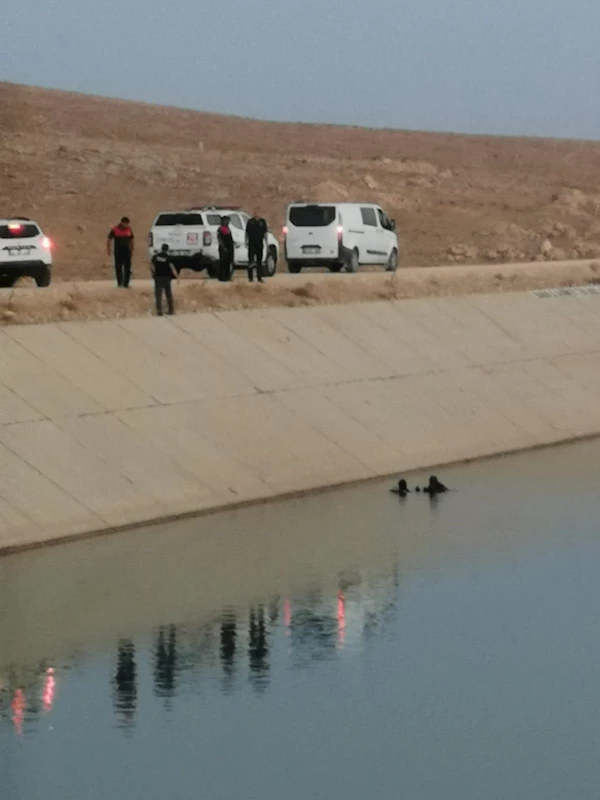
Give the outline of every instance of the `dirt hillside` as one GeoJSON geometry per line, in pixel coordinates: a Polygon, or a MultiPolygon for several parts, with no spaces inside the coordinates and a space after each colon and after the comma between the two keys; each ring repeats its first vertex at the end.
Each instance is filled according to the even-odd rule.
{"type": "MultiPolygon", "coordinates": [[[[268,123],[0,83],[0,215],[24,214],[38,220],[56,243],[55,279],[102,279],[111,275],[104,248],[107,230],[125,213],[131,217],[141,246],[156,210],[209,203],[241,205],[249,209],[258,204],[277,233],[281,228],[286,203],[295,200],[371,200],[381,203],[396,220],[403,242],[402,263],[410,265],[567,259],[600,257],[600,143],[473,136],[268,123]]],[[[145,265],[144,246],[140,247],[140,262],[145,265]]]]}

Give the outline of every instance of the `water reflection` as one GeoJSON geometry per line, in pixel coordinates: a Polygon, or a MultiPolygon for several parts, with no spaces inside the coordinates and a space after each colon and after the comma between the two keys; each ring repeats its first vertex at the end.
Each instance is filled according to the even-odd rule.
{"type": "MultiPolygon", "coordinates": [[[[165,710],[171,710],[178,696],[198,689],[215,679],[223,694],[231,694],[247,683],[260,695],[268,690],[274,667],[273,651],[276,646],[283,657],[276,663],[302,669],[315,663],[341,655],[350,641],[353,650],[360,649],[395,606],[398,586],[396,570],[370,584],[357,575],[341,575],[336,585],[314,589],[300,597],[289,598],[273,597],[243,609],[225,608],[208,623],[159,625],[149,639],[144,632],[117,639],[111,659],[113,666],[108,679],[117,726],[129,731],[135,726],[140,702],[148,702],[140,683],[140,676],[148,671],[151,676],[151,695],[165,702],[165,710]]],[[[19,735],[42,714],[52,711],[59,682],[65,683],[74,664],[80,673],[87,669],[78,651],[62,664],[21,665],[7,670],[0,678],[0,720],[11,725],[19,735]]]]}
{"type": "Polygon", "coordinates": [[[255,608],[250,608],[248,654],[250,673],[250,681],[254,687],[259,690],[267,689],[269,676],[269,649],[267,639],[267,633],[264,608],[262,605],[255,608]]]}
{"type": "Polygon", "coordinates": [[[127,727],[132,726],[137,706],[137,674],[135,644],[129,639],[121,639],[118,644],[117,665],[116,673],[113,680],[113,699],[115,710],[123,725],[127,727]]]}
{"type": "Polygon", "coordinates": [[[155,648],[154,677],[154,691],[157,696],[169,699],[175,695],[178,664],[177,641],[177,630],[175,625],[159,628],[155,648]]]}

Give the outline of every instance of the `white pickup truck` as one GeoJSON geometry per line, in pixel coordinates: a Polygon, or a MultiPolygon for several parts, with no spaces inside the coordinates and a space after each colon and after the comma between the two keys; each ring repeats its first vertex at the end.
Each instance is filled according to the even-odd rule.
{"type": "MultiPolygon", "coordinates": [[[[206,268],[210,277],[216,277],[219,258],[217,232],[222,217],[228,215],[235,247],[234,263],[233,268],[247,268],[249,259],[245,238],[246,227],[251,215],[238,208],[212,207],[191,208],[181,211],[165,211],[158,214],[153,222],[149,235],[149,257],[160,251],[164,243],[168,244],[171,257],[178,271],[184,268],[199,272],[206,268]]],[[[263,268],[265,275],[270,277],[275,274],[279,255],[279,243],[270,231],[267,236],[263,268]]]]}

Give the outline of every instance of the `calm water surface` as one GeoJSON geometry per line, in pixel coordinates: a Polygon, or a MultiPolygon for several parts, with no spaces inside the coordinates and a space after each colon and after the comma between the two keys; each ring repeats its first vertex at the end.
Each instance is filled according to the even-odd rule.
{"type": "Polygon", "coordinates": [[[0,561],[0,797],[10,800],[216,800],[259,799],[396,800],[594,800],[600,796],[600,443],[592,442],[441,471],[442,478],[458,490],[433,502],[413,494],[404,502],[388,493],[389,482],[6,558],[0,561]]]}

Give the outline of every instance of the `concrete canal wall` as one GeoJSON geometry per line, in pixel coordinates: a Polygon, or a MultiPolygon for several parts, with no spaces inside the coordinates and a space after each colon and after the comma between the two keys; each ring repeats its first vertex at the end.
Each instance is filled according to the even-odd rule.
{"type": "Polygon", "coordinates": [[[285,308],[99,322],[5,327],[0,333],[0,547],[3,551],[53,540],[451,462],[600,434],[600,294],[547,297],[526,293],[304,308],[285,308]]]}

